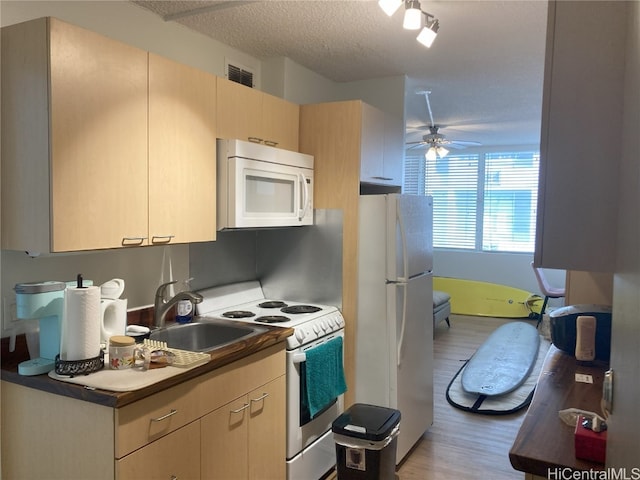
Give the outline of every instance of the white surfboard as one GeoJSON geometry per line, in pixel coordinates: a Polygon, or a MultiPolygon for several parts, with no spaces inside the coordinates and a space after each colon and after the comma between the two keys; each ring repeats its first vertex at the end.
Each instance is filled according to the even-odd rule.
{"type": "Polygon", "coordinates": [[[461,383],[465,392],[489,396],[503,395],[514,390],[526,380],[535,364],[539,348],[540,338],[536,328],[525,322],[515,321],[503,325],[496,329],[478,349],[466,365],[462,373],[461,383]]]}

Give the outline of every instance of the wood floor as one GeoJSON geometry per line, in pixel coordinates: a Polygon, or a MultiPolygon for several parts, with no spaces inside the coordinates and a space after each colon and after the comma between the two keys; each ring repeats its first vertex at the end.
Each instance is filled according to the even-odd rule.
{"type": "Polygon", "coordinates": [[[513,469],[509,462],[508,453],[527,409],[509,416],[491,416],[468,413],[450,406],[445,397],[446,388],[464,360],[468,359],[496,327],[511,320],[491,318],[452,315],[450,329],[443,321],[436,327],[434,338],[434,422],[399,468],[395,478],[402,480],[453,480],[462,479],[523,480],[524,474],[513,469]]]}

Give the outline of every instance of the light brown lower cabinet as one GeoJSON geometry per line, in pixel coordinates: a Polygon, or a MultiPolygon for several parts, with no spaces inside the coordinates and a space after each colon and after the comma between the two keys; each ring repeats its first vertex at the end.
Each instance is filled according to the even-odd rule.
{"type": "Polygon", "coordinates": [[[203,479],[250,479],[277,480],[285,478],[285,462],[273,462],[273,458],[284,458],[285,452],[280,449],[285,443],[285,376],[281,376],[265,385],[227,404],[202,418],[201,422],[202,434],[201,462],[203,479]]]}
{"type": "Polygon", "coordinates": [[[285,425],[286,421],[285,350],[281,343],[122,407],[114,408],[55,394],[5,381],[1,384],[2,428],[1,458],[3,478],[21,478],[126,480],[245,479],[280,479],[285,477],[286,463],[285,425]]]}

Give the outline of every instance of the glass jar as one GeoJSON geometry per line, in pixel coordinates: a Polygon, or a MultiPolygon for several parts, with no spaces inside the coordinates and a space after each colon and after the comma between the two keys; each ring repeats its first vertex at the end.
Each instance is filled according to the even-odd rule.
{"type": "Polygon", "coordinates": [[[134,338],[121,335],[111,336],[109,340],[109,364],[111,369],[119,370],[126,369],[133,367],[135,360],[135,353],[136,347],[134,338]]]}

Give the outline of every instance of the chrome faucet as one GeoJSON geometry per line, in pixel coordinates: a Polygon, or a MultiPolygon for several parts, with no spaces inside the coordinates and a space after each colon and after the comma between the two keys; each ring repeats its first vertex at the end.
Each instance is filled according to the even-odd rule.
{"type": "Polygon", "coordinates": [[[168,300],[164,300],[166,288],[170,285],[177,283],[177,281],[174,281],[162,284],[156,290],[154,306],[154,327],[164,327],[165,323],[165,317],[169,310],[181,300],[190,300],[194,305],[203,301],[203,296],[195,292],[185,291],[180,292],[168,300]]]}

